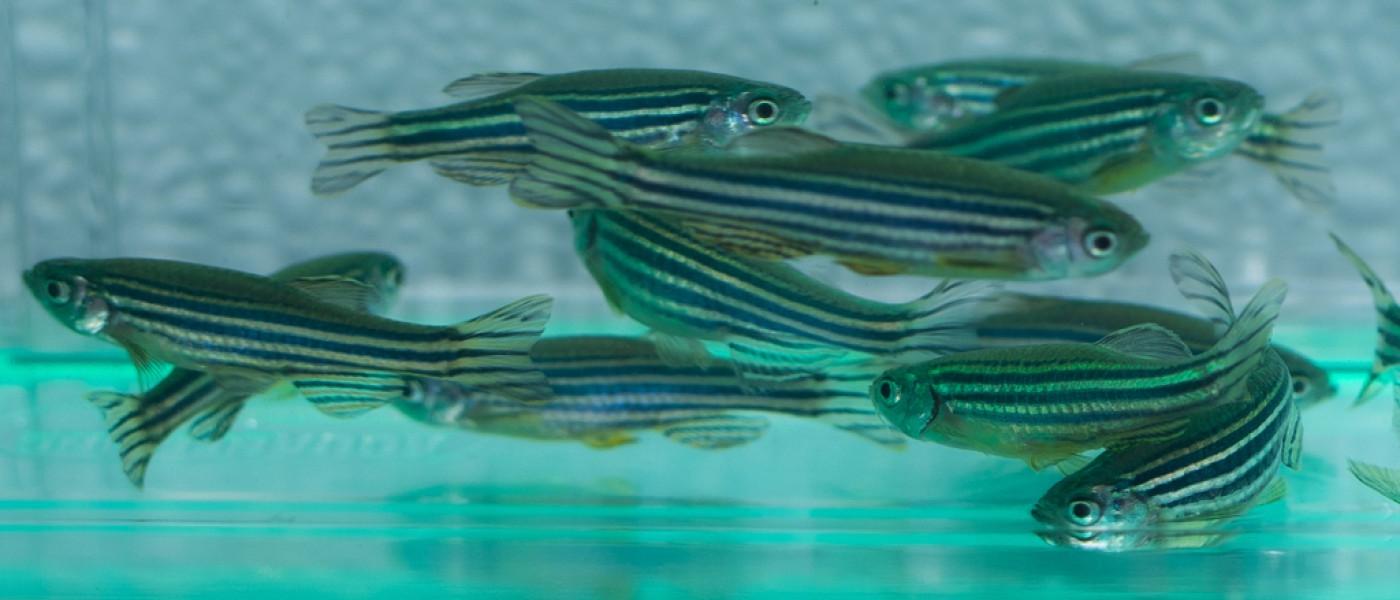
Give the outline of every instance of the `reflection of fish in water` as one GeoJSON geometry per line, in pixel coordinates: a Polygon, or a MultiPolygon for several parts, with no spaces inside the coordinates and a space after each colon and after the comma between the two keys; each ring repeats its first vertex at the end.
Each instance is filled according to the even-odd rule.
{"type": "MultiPolygon", "coordinates": [[[[88,399],[103,412],[112,440],[117,444],[124,471],[133,484],[139,488],[143,486],[145,471],[156,449],[169,434],[187,422],[191,423],[189,433],[196,440],[211,442],[219,440],[226,434],[249,397],[259,392],[254,390],[234,393],[219,388],[213,378],[198,371],[176,368],[147,393],[137,395],[108,392],[93,392],[88,399]]],[[[377,314],[388,310],[403,280],[404,266],[392,255],[375,252],[354,252],[326,256],[290,265],[270,276],[273,280],[285,282],[305,278],[335,277],[349,279],[368,286],[370,294],[364,301],[365,309],[377,314]]]]}
{"type": "Polygon", "coordinates": [[[657,430],[673,441],[698,448],[717,449],[746,444],[759,438],[768,426],[767,413],[815,419],[889,447],[902,447],[903,436],[889,428],[870,407],[864,391],[870,374],[827,367],[783,365],[779,357],[743,347],[733,347],[734,357],[728,360],[715,359],[704,365],[680,365],[664,360],[653,343],[643,339],[608,337],[568,337],[543,339],[532,350],[532,360],[546,376],[553,394],[543,403],[524,404],[488,391],[431,379],[410,380],[409,395],[395,405],[416,420],[486,433],[541,440],[576,440],[599,449],[635,442],[638,431],[657,430]]]}

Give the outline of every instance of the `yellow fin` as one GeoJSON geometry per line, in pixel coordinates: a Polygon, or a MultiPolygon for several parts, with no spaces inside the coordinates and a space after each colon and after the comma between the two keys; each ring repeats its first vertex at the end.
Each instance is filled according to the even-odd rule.
{"type": "Polygon", "coordinates": [[[703,244],[746,257],[762,260],[783,260],[811,255],[815,250],[814,245],[789,240],[768,232],[733,224],[688,220],[680,223],[695,239],[703,244]]]}
{"type": "Polygon", "coordinates": [[[1151,151],[1143,149],[1117,159],[1105,162],[1089,179],[1074,186],[1081,191],[1094,195],[1102,195],[1122,192],[1138,188],[1169,173],[1151,151]]]}
{"type": "Polygon", "coordinates": [[[584,435],[579,438],[580,442],[594,449],[609,449],[624,445],[635,443],[638,439],[634,436],[625,432],[616,431],[612,432],[606,432],[584,435]]]}
{"type": "Polygon", "coordinates": [[[859,259],[853,258],[842,258],[835,261],[839,264],[853,272],[863,275],[872,276],[885,276],[901,274],[907,271],[907,266],[890,261],[864,258],[859,259]]]}

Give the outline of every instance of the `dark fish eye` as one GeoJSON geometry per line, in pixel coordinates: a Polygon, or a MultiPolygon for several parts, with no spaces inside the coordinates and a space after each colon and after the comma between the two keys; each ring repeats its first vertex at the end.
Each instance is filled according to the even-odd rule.
{"type": "Polygon", "coordinates": [[[403,271],[397,268],[393,268],[390,272],[389,277],[388,277],[394,286],[400,286],[403,282],[403,271]]]}
{"type": "Polygon", "coordinates": [[[1102,258],[1110,255],[1117,249],[1118,241],[1116,234],[1111,231],[1099,229],[1089,231],[1085,234],[1083,242],[1085,251],[1092,257],[1097,258],[1102,258]]]}
{"type": "Polygon", "coordinates": [[[69,301],[70,291],[70,287],[67,283],[55,280],[50,280],[45,287],[45,292],[51,301],[62,303],[69,301]]]}
{"type": "Polygon", "coordinates": [[[1212,97],[1205,97],[1197,100],[1194,106],[1195,116],[1198,122],[1204,125],[1214,125],[1219,123],[1223,120],[1225,112],[1225,105],[1219,100],[1212,97]]]}
{"type": "Polygon", "coordinates": [[[768,125],[777,121],[780,114],[780,109],[778,105],[774,100],[766,98],[759,98],[750,103],[747,110],[747,115],[751,122],[758,125],[768,125]]]}
{"type": "Polygon", "coordinates": [[[885,91],[886,99],[891,102],[904,103],[908,101],[910,89],[908,85],[902,82],[892,82],[886,87],[885,91]]]}
{"type": "Polygon", "coordinates": [[[1080,499],[1072,501],[1067,508],[1067,514],[1070,522],[1080,526],[1089,526],[1098,522],[1102,514],[1102,510],[1099,504],[1093,501],[1080,499]]]}
{"type": "Polygon", "coordinates": [[[890,379],[883,379],[875,383],[874,388],[876,394],[879,400],[884,404],[892,406],[898,404],[900,400],[900,395],[897,387],[890,379]]]}
{"type": "Polygon", "coordinates": [[[1310,390],[1311,386],[1309,382],[1305,379],[1299,378],[1294,378],[1292,381],[1292,388],[1294,395],[1305,395],[1310,390]]]}

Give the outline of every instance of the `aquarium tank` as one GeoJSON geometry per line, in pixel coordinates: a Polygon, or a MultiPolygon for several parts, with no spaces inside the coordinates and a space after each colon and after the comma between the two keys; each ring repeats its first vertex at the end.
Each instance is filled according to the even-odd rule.
{"type": "Polygon", "coordinates": [[[806,0],[630,2],[0,0],[0,597],[1013,597],[1395,597],[1400,585],[1400,442],[1389,368],[1400,361],[1400,258],[1393,225],[1400,11],[1392,2],[951,2],[806,0]]]}

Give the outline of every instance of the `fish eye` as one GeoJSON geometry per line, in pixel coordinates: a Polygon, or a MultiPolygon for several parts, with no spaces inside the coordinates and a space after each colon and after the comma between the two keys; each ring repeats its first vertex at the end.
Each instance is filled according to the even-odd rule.
{"type": "Polygon", "coordinates": [[[752,123],[759,125],[769,125],[777,121],[781,112],[778,104],[774,100],[767,98],[759,98],[750,103],[747,109],[747,116],[752,123]]]}
{"type": "Polygon", "coordinates": [[[1072,501],[1067,508],[1067,515],[1070,522],[1076,525],[1083,526],[1090,526],[1098,522],[1102,515],[1102,510],[1099,504],[1093,501],[1081,499],[1072,501]]]}
{"type": "Polygon", "coordinates": [[[891,406],[897,405],[900,401],[900,393],[897,385],[888,378],[884,378],[876,382],[873,386],[874,391],[879,401],[884,404],[891,406]]]}
{"type": "Polygon", "coordinates": [[[1311,390],[1311,384],[1305,379],[1295,377],[1292,381],[1292,390],[1294,395],[1299,396],[1305,395],[1311,390]]]}
{"type": "Polygon", "coordinates": [[[1085,251],[1093,258],[1101,258],[1106,257],[1114,253],[1118,246],[1118,239],[1115,233],[1111,231],[1102,229],[1097,229],[1086,232],[1083,241],[1085,251]]]}
{"type": "Polygon", "coordinates": [[[901,82],[891,82],[885,89],[885,94],[887,101],[902,104],[907,102],[910,94],[910,88],[908,84],[901,82]]]}
{"type": "Polygon", "coordinates": [[[1225,113],[1225,105],[1219,100],[1212,97],[1204,97],[1197,100],[1194,105],[1194,111],[1196,120],[1203,125],[1214,125],[1219,123],[1223,120],[1225,113]]]}
{"type": "Polygon", "coordinates": [[[65,303],[70,299],[71,287],[65,282],[54,280],[49,280],[45,287],[45,292],[49,299],[56,303],[65,303]]]}
{"type": "Polygon", "coordinates": [[[403,282],[403,271],[398,268],[391,268],[388,274],[387,279],[395,286],[401,286],[403,282]]]}

